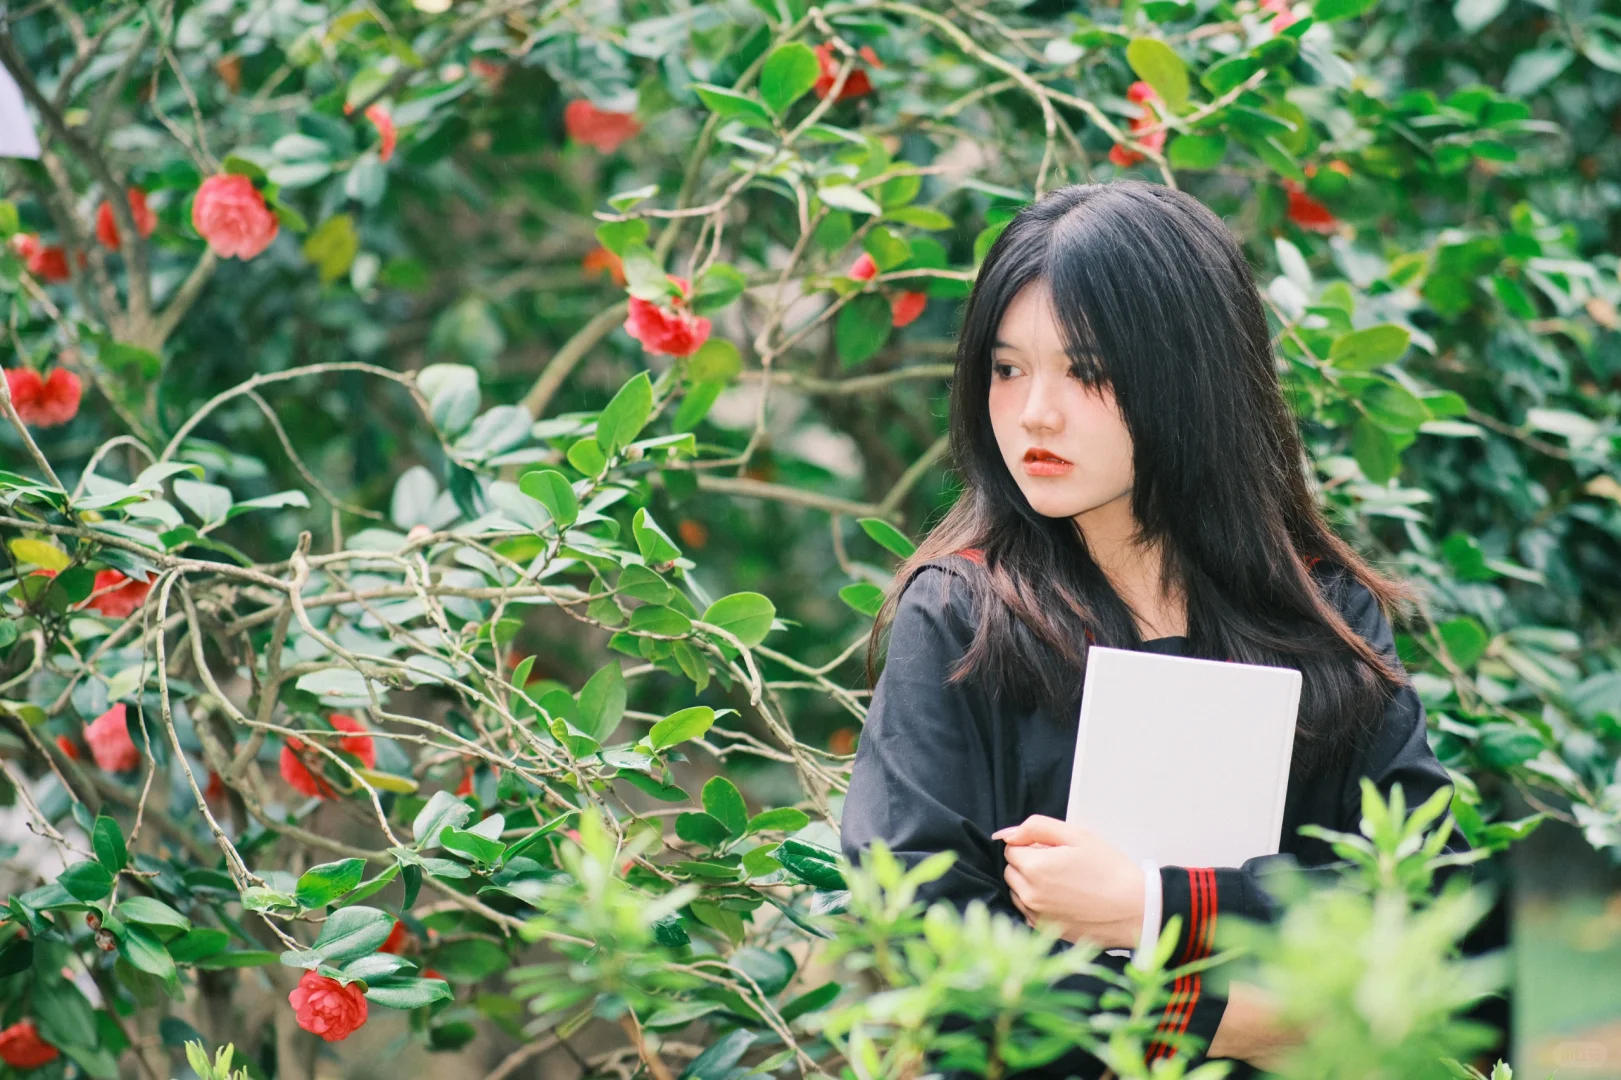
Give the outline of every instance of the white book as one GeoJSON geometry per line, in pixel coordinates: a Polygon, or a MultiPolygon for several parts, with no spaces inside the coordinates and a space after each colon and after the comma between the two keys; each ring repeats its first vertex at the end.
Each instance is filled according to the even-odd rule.
{"type": "Polygon", "coordinates": [[[26,111],[21,90],[6,70],[0,67],[0,157],[11,157],[37,159],[40,155],[40,149],[32,123],[26,111]]]}
{"type": "Polygon", "coordinates": [[[1152,859],[1163,866],[1236,867],[1252,857],[1275,854],[1279,849],[1302,681],[1299,670],[1094,646],[1089,649],[1066,819],[1092,829],[1135,860],[1152,859]]]}

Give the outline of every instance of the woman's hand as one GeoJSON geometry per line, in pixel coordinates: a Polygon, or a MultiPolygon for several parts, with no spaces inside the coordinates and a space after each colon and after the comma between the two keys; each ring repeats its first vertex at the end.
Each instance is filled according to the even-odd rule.
{"type": "Polygon", "coordinates": [[[993,832],[992,838],[1005,840],[1007,865],[1003,874],[1011,889],[1015,904],[1033,926],[1046,919],[1059,923],[1063,939],[1074,942],[1084,938],[1107,948],[1133,948],[1138,944],[1143,916],[1145,886],[1142,868],[1126,855],[1087,828],[1042,815],[1032,815],[1020,824],[993,832]]]}

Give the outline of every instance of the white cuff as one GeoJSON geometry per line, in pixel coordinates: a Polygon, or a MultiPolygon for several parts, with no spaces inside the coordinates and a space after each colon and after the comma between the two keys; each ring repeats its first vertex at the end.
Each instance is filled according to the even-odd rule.
{"type": "Polygon", "coordinates": [[[1133,959],[1140,966],[1146,966],[1158,941],[1162,918],[1162,884],[1158,864],[1150,859],[1143,859],[1140,864],[1143,870],[1145,890],[1143,919],[1138,947],[1133,959]]]}

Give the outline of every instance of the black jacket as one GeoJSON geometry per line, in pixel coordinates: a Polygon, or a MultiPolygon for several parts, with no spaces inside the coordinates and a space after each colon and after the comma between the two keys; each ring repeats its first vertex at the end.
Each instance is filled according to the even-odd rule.
{"type": "MultiPolygon", "coordinates": [[[[1004,845],[989,834],[1035,814],[1065,818],[1078,717],[1059,718],[993,701],[973,679],[952,687],[946,675],[970,645],[977,621],[969,588],[952,579],[970,571],[971,550],[918,566],[897,604],[884,670],[874,688],[842,812],[842,851],[854,863],[873,838],[881,838],[909,866],[942,849],[955,850],[959,858],[944,876],[918,890],[921,901],[949,900],[960,909],[975,899],[1022,922],[1004,878],[1004,845]]],[[[1267,921],[1275,917],[1274,902],[1261,885],[1261,873],[1281,858],[1305,866],[1322,866],[1338,860],[1326,843],[1297,834],[1306,823],[1355,834],[1361,815],[1360,777],[1368,776],[1386,796],[1398,781],[1411,808],[1451,782],[1427,743],[1425,711],[1410,682],[1389,699],[1381,727],[1339,769],[1292,781],[1287,794],[1280,856],[1263,857],[1233,868],[1162,867],[1163,917],[1183,916],[1173,966],[1209,955],[1215,921],[1229,912],[1267,921]]],[[[1394,659],[1393,631],[1372,594],[1348,572],[1325,563],[1312,569],[1325,595],[1371,645],[1394,659]]],[[[1196,1035],[1208,1046],[1226,1005],[1195,976],[1176,981],[1159,1029],[1196,1035]]],[[[1102,1063],[1079,1049],[1043,1069],[1016,1074],[1022,1077],[1098,1076],[1102,1063]]],[[[1143,649],[1179,654],[1186,650],[1186,637],[1146,640],[1143,649]]],[[[1074,976],[1074,988],[1097,992],[1098,980],[1074,976]]],[[[1174,1052],[1161,1042],[1149,1045],[1150,1059],[1174,1052]]],[[[1236,1062],[1231,1077],[1256,1075],[1249,1066],[1236,1062]]],[[[1098,961],[1122,966],[1126,960],[1102,954],[1098,961]]]]}

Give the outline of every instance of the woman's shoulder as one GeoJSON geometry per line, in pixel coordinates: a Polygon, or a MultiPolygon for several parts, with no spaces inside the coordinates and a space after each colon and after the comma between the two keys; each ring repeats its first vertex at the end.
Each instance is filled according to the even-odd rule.
{"type": "Polygon", "coordinates": [[[1394,649],[1393,629],[1378,598],[1358,576],[1340,562],[1325,559],[1313,559],[1311,571],[1326,600],[1336,608],[1349,626],[1379,651],[1389,652],[1394,649]]]}
{"type": "Polygon", "coordinates": [[[948,618],[959,626],[971,629],[975,624],[975,603],[972,577],[976,568],[983,565],[983,555],[977,548],[966,548],[932,558],[915,565],[908,571],[899,596],[897,614],[908,609],[937,618],[948,618]]]}

